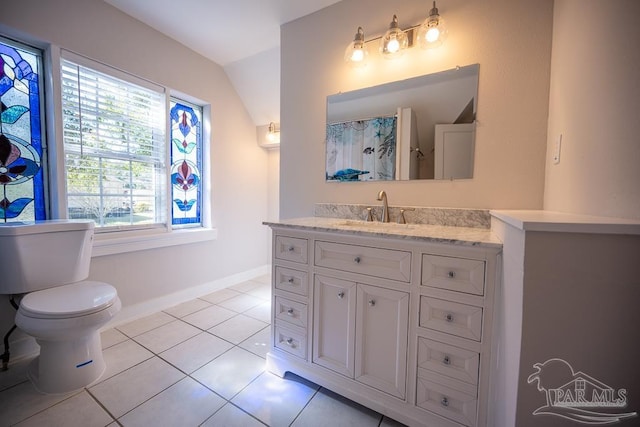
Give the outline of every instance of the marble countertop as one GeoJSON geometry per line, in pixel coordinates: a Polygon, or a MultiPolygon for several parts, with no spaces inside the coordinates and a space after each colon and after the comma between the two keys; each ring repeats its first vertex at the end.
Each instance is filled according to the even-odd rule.
{"type": "Polygon", "coordinates": [[[454,244],[468,246],[477,246],[493,248],[502,248],[502,243],[497,236],[488,229],[424,224],[406,224],[371,222],[340,218],[314,217],[307,217],[271,222],[266,220],[263,224],[273,227],[280,227],[305,230],[339,232],[347,234],[381,237],[390,237],[398,239],[402,239],[454,244]]]}

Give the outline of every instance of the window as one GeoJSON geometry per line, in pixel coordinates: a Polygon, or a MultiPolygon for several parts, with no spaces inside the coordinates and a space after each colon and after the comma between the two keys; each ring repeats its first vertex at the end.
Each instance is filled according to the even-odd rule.
{"type": "Polygon", "coordinates": [[[45,191],[43,167],[45,160],[42,115],[43,100],[41,95],[42,53],[38,50],[0,37],[0,221],[30,221],[46,219],[45,198],[45,191]]]}
{"type": "Polygon", "coordinates": [[[63,217],[93,219],[101,235],[94,243],[94,256],[105,255],[216,239],[217,231],[209,226],[208,190],[203,189],[203,177],[207,177],[206,110],[186,95],[187,100],[168,97],[169,89],[61,49],[53,48],[51,58],[53,70],[60,70],[60,79],[52,82],[51,102],[44,106],[43,51],[0,36],[0,222],[40,220],[63,217]],[[53,133],[63,136],[47,157],[45,114],[56,110],[59,105],[60,119],[49,125],[53,133]],[[56,162],[47,167],[47,160],[56,162]]]}
{"type": "Polygon", "coordinates": [[[199,225],[201,221],[202,179],[202,108],[174,98],[171,101],[170,115],[171,123],[171,162],[172,206],[172,222],[173,226],[199,225]]]}
{"type": "Polygon", "coordinates": [[[84,65],[80,61],[62,60],[62,114],[68,214],[70,218],[92,218],[103,230],[147,228],[158,226],[166,227],[167,208],[166,185],[167,179],[165,135],[166,123],[166,103],[164,89],[125,75],[126,81],[116,70],[109,74],[84,65]]]}

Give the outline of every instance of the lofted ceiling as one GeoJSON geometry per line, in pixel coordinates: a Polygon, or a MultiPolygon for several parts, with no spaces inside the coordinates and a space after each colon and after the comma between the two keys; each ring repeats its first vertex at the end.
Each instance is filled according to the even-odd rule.
{"type": "Polygon", "coordinates": [[[273,121],[279,122],[280,70],[280,25],[289,22],[338,2],[339,0],[156,0],[103,0],[116,8],[163,33],[222,66],[242,99],[249,114],[256,125],[263,125],[273,121]]]}

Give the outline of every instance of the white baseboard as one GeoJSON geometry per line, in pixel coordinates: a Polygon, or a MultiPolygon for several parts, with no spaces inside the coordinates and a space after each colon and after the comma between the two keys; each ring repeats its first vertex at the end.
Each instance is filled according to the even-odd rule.
{"type": "Polygon", "coordinates": [[[25,359],[29,359],[39,355],[40,347],[34,338],[30,336],[23,336],[13,341],[10,342],[10,352],[9,369],[11,369],[11,365],[22,361],[25,359]]]}
{"type": "MultiPolygon", "coordinates": [[[[106,325],[100,330],[106,330],[171,307],[176,305],[243,282],[271,272],[271,265],[265,265],[260,267],[229,276],[210,282],[200,285],[192,287],[170,294],[155,298],[133,305],[123,307],[119,313],[106,325]]],[[[11,355],[10,365],[21,361],[21,360],[35,356],[39,353],[39,347],[33,337],[25,336],[9,343],[11,355]]]]}
{"type": "Polygon", "coordinates": [[[215,281],[192,287],[170,294],[129,306],[125,306],[121,310],[102,330],[106,330],[171,307],[176,305],[243,282],[268,273],[272,270],[270,265],[265,265],[260,267],[222,278],[215,281]]]}

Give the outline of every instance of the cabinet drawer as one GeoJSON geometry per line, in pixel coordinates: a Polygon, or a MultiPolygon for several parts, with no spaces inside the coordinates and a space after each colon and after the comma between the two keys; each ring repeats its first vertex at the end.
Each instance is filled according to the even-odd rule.
{"type": "Polygon", "coordinates": [[[480,260],[467,259],[423,254],[422,259],[422,276],[421,285],[478,295],[484,295],[485,273],[485,262],[480,260]]]}
{"type": "Polygon", "coordinates": [[[425,375],[419,372],[417,380],[416,401],[416,405],[424,409],[437,413],[464,425],[471,427],[476,425],[477,411],[477,390],[470,386],[466,387],[462,387],[458,384],[447,381],[442,381],[435,376],[425,375]]]}
{"type": "Polygon", "coordinates": [[[420,303],[420,313],[419,326],[432,329],[477,341],[481,341],[482,319],[483,308],[479,307],[447,301],[421,296],[420,303]]]}
{"type": "Polygon", "coordinates": [[[293,301],[277,296],[275,298],[275,304],[274,311],[276,320],[292,324],[306,329],[308,323],[307,318],[308,318],[307,314],[308,312],[306,304],[293,301]]]}
{"type": "Polygon", "coordinates": [[[306,272],[286,268],[279,266],[275,266],[275,288],[278,289],[304,296],[308,296],[308,277],[306,272]]]}
{"type": "Polygon", "coordinates": [[[274,340],[274,346],[284,351],[304,359],[307,357],[307,340],[306,335],[285,328],[278,324],[276,324],[274,328],[275,333],[274,340]]]}
{"type": "Polygon", "coordinates": [[[479,353],[424,338],[418,337],[418,367],[433,371],[474,385],[478,384],[479,353]]]}
{"type": "Polygon", "coordinates": [[[308,260],[308,243],[307,239],[289,237],[278,235],[275,238],[275,245],[274,256],[275,258],[294,262],[306,264],[308,260]]]}
{"type": "Polygon", "coordinates": [[[410,282],[411,274],[411,252],[344,244],[317,241],[315,248],[315,265],[345,271],[406,282],[410,282]]]}

